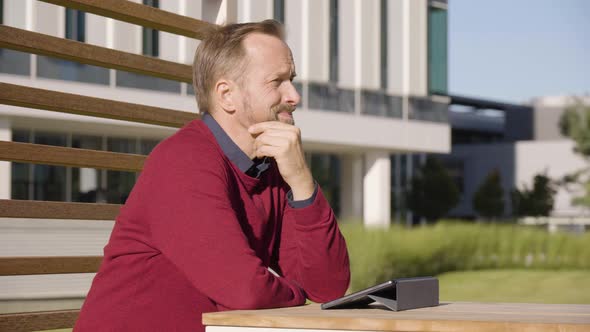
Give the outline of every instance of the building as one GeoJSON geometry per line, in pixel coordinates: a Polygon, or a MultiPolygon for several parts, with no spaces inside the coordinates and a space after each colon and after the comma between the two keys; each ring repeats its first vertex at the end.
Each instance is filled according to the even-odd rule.
{"type": "MultiPolygon", "coordinates": [[[[555,96],[535,98],[527,105],[516,105],[472,98],[451,97],[450,123],[452,127],[452,153],[438,157],[443,160],[455,179],[462,194],[459,204],[449,213],[452,217],[475,218],[478,214],[473,210],[472,203],[473,195],[488,174],[493,170],[498,170],[501,176],[505,202],[505,216],[509,218],[513,214],[510,196],[510,192],[515,189],[532,188],[534,175],[544,174],[557,181],[568,175],[587,167],[587,160],[574,152],[574,142],[560,133],[558,124],[561,115],[568,106],[577,100],[590,106],[590,97],[555,96]]],[[[572,204],[572,199],[581,192],[573,188],[566,188],[560,185],[557,189],[552,217],[561,218],[588,217],[588,210],[572,204]]]]}
{"type": "MultiPolygon", "coordinates": [[[[406,153],[448,153],[451,147],[451,133],[447,115],[449,98],[435,93],[444,94],[447,88],[447,6],[445,0],[189,0],[132,0],[161,9],[212,22],[245,22],[273,18],[285,23],[297,70],[296,86],[302,96],[302,102],[295,117],[303,132],[303,141],[312,170],[341,219],[363,220],[365,224],[386,226],[390,223],[392,182],[401,181],[401,173],[391,169],[405,158],[406,153]]],[[[0,48],[0,81],[7,83],[193,112],[197,110],[192,86],[186,84],[0,48]]],[[[100,46],[190,64],[198,41],[34,0],[0,0],[0,24],[100,46]]],[[[169,128],[31,109],[0,104],[0,140],[13,141],[130,153],[147,154],[161,140],[175,132],[169,128]]],[[[0,162],[0,199],[10,199],[123,203],[137,178],[135,173],[0,162]]],[[[26,221],[0,220],[0,254],[6,256],[35,255],[100,255],[113,223],[47,221],[42,228],[26,221]]],[[[20,295],[18,283],[28,283],[25,289],[34,290],[36,285],[57,290],[44,296],[56,307],[79,305],[91,276],[71,276],[67,279],[44,276],[29,279],[8,277],[0,279],[0,311],[17,307],[24,310],[37,304],[22,298],[36,298],[34,293],[20,295]]]]}

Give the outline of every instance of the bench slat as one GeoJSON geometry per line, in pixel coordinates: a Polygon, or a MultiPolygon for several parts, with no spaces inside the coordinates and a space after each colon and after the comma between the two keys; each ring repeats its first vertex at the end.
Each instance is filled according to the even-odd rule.
{"type": "Polygon", "coordinates": [[[73,327],[79,315],[79,310],[63,310],[59,311],[33,312],[24,313],[6,314],[0,314],[0,331],[22,332],[27,331],[34,331],[54,329],[69,328],[73,327]]]}
{"type": "Polygon", "coordinates": [[[200,117],[199,114],[162,108],[98,98],[28,87],[0,82],[0,103],[9,105],[47,110],[73,114],[137,122],[178,128],[192,120],[200,117]]]}
{"type": "Polygon", "coordinates": [[[119,212],[122,205],[116,204],[90,203],[51,202],[47,201],[12,200],[0,199],[0,217],[7,218],[20,218],[63,219],[92,220],[106,220],[111,221],[115,219],[119,212]]]}
{"type": "Polygon", "coordinates": [[[102,256],[46,256],[42,257],[0,257],[0,276],[51,274],[86,273],[94,273],[98,271],[100,264],[102,260],[102,256]]]}
{"type": "Polygon", "coordinates": [[[192,66],[145,56],[130,53],[93,45],[16,28],[0,24],[0,47],[25,52],[54,57],[81,63],[116,69],[178,81],[192,83],[192,66]]]}
{"type": "Polygon", "coordinates": [[[42,0],[42,1],[53,4],[80,10],[126,22],[156,29],[192,38],[202,39],[206,31],[215,25],[208,22],[177,14],[151,7],[129,1],[113,0],[42,0]]]}
{"type": "Polygon", "coordinates": [[[15,142],[0,141],[0,160],[18,162],[64,166],[91,168],[136,172],[141,171],[146,156],[140,155],[72,148],[36,144],[15,142]]]}

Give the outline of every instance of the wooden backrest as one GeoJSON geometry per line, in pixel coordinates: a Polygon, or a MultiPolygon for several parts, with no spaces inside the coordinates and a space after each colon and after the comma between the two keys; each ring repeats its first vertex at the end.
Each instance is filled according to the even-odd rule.
{"type": "MultiPolygon", "coordinates": [[[[135,73],[188,83],[192,83],[192,66],[120,51],[6,26],[0,24],[0,48],[4,48],[135,73]]],[[[0,103],[44,110],[172,127],[180,127],[199,116],[195,113],[103,99],[0,82],[0,103]]],[[[139,155],[13,142],[0,142],[0,160],[27,163],[138,172],[142,169],[145,156],[139,155]]],[[[41,0],[46,2],[195,39],[202,38],[204,30],[210,27],[209,23],[125,0],[41,0]]],[[[120,209],[120,204],[110,204],[10,200],[0,200],[0,217],[57,219],[66,220],[114,220],[120,209]]],[[[0,257],[0,276],[97,272],[102,256],[80,257],[0,257]]],[[[78,310],[6,314],[0,315],[0,331],[30,331],[73,327],[78,315],[78,310]]]]}

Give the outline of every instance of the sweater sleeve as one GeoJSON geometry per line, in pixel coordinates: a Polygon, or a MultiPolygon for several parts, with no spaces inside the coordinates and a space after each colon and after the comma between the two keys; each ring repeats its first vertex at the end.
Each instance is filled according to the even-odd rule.
{"type": "Polygon", "coordinates": [[[316,196],[311,204],[303,208],[295,208],[286,203],[284,212],[278,256],[277,267],[285,278],[293,280],[303,288],[308,298],[315,302],[327,302],[343,296],[349,286],[350,278],[349,260],[345,241],[339,230],[334,213],[318,184],[316,196]]]}
{"type": "Polygon", "coordinates": [[[299,286],[285,278],[274,276],[262,263],[249,244],[231,202],[226,171],[221,161],[210,161],[217,159],[193,156],[184,149],[178,149],[164,153],[156,154],[146,167],[142,175],[145,180],[141,188],[145,202],[143,215],[150,221],[150,236],[155,247],[181,271],[197,290],[225,309],[252,309],[293,306],[305,303],[305,295],[299,286]]]}

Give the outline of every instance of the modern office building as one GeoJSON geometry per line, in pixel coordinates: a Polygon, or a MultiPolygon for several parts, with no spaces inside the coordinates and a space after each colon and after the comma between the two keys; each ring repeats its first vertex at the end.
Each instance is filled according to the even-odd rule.
{"type": "MultiPolygon", "coordinates": [[[[452,130],[452,153],[437,156],[443,161],[458,185],[461,196],[459,204],[450,212],[450,217],[476,218],[477,214],[472,207],[473,196],[487,175],[495,169],[500,173],[504,195],[505,207],[504,214],[507,218],[513,215],[510,196],[512,189],[532,188],[534,176],[538,174],[545,174],[554,181],[560,181],[565,176],[586,168],[588,161],[574,151],[574,142],[559,132],[559,120],[566,108],[577,101],[590,106],[590,97],[555,96],[534,98],[524,106],[472,98],[452,97],[449,117],[452,130]]],[[[557,186],[552,217],[566,218],[589,217],[589,210],[572,204],[572,199],[584,191],[574,186],[557,186]]]]}
{"type": "MultiPolygon", "coordinates": [[[[298,74],[295,84],[303,98],[295,119],[303,132],[303,141],[315,174],[327,191],[338,214],[344,218],[363,219],[366,224],[386,224],[390,222],[391,155],[407,152],[428,153],[447,153],[450,149],[450,130],[447,120],[448,98],[432,96],[432,92],[445,93],[447,82],[446,1],[406,0],[358,0],[282,1],[260,0],[232,1],[144,0],[144,4],[215,23],[223,6],[229,21],[245,22],[274,18],[285,23],[298,74]]],[[[132,73],[79,64],[44,56],[31,55],[0,48],[0,78],[2,82],[197,112],[191,85],[138,75],[132,73]]],[[[191,63],[197,41],[34,0],[2,0],[2,24],[78,41],[183,63],[191,63]]],[[[162,139],[175,131],[168,128],[105,120],[2,105],[0,109],[1,139],[6,140],[146,154],[162,139]]],[[[136,174],[50,166],[3,163],[0,173],[0,198],[71,201],[104,201],[112,203],[122,203],[133,185],[136,174]]]]}
{"type": "MultiPolygon", "coordinates": [[[[447,0],[417,0],[133,0],[145,5],[215,23],[256,21],[271,18],[284,22],[297,69],[296,87],[302,96],[302,102],[295,115],[312,170],[341,219],[361,220],[368,225],[388,225],[392,218],[391,194],[393,184],[407,181],[411,173],[412,158],[405,158],[406,153],[449,153],[451,146],[451,133],[447,115],[449,98],[433,94],[445,94],[447,87],[447,0]]],[[[187,84],[0,48],[0,82],[193,112],[198,112],[192,88],[187,84]]],[[[132,53],[152,56],[190,65],[198,41],[34,0],[0,0],[0,24],[132,53]]],[[[173,133],[175,129],[4,105],[0,105],[0,140],[143,154],[148,154],[157,143],[173,133]]],[[[28,164],[0,162],[0,199],[7,199],[123,203],[137,178],[134,173],[28,164]]],[[[44,221],[0,220],[0,256],[39,255],[100,255],[113,223],[109,222],[44,221]]],[[[53,306],[78,306],[90,281],[89,276],[81,275],[62,279],[57,276],[26,278],[0,277],[0,310],[37,308],[35,287],[52,288],[55,292],[43,295],[53,306]],[[18,293],[20,288],[29,290],[28,294],[18,293]]]]}

